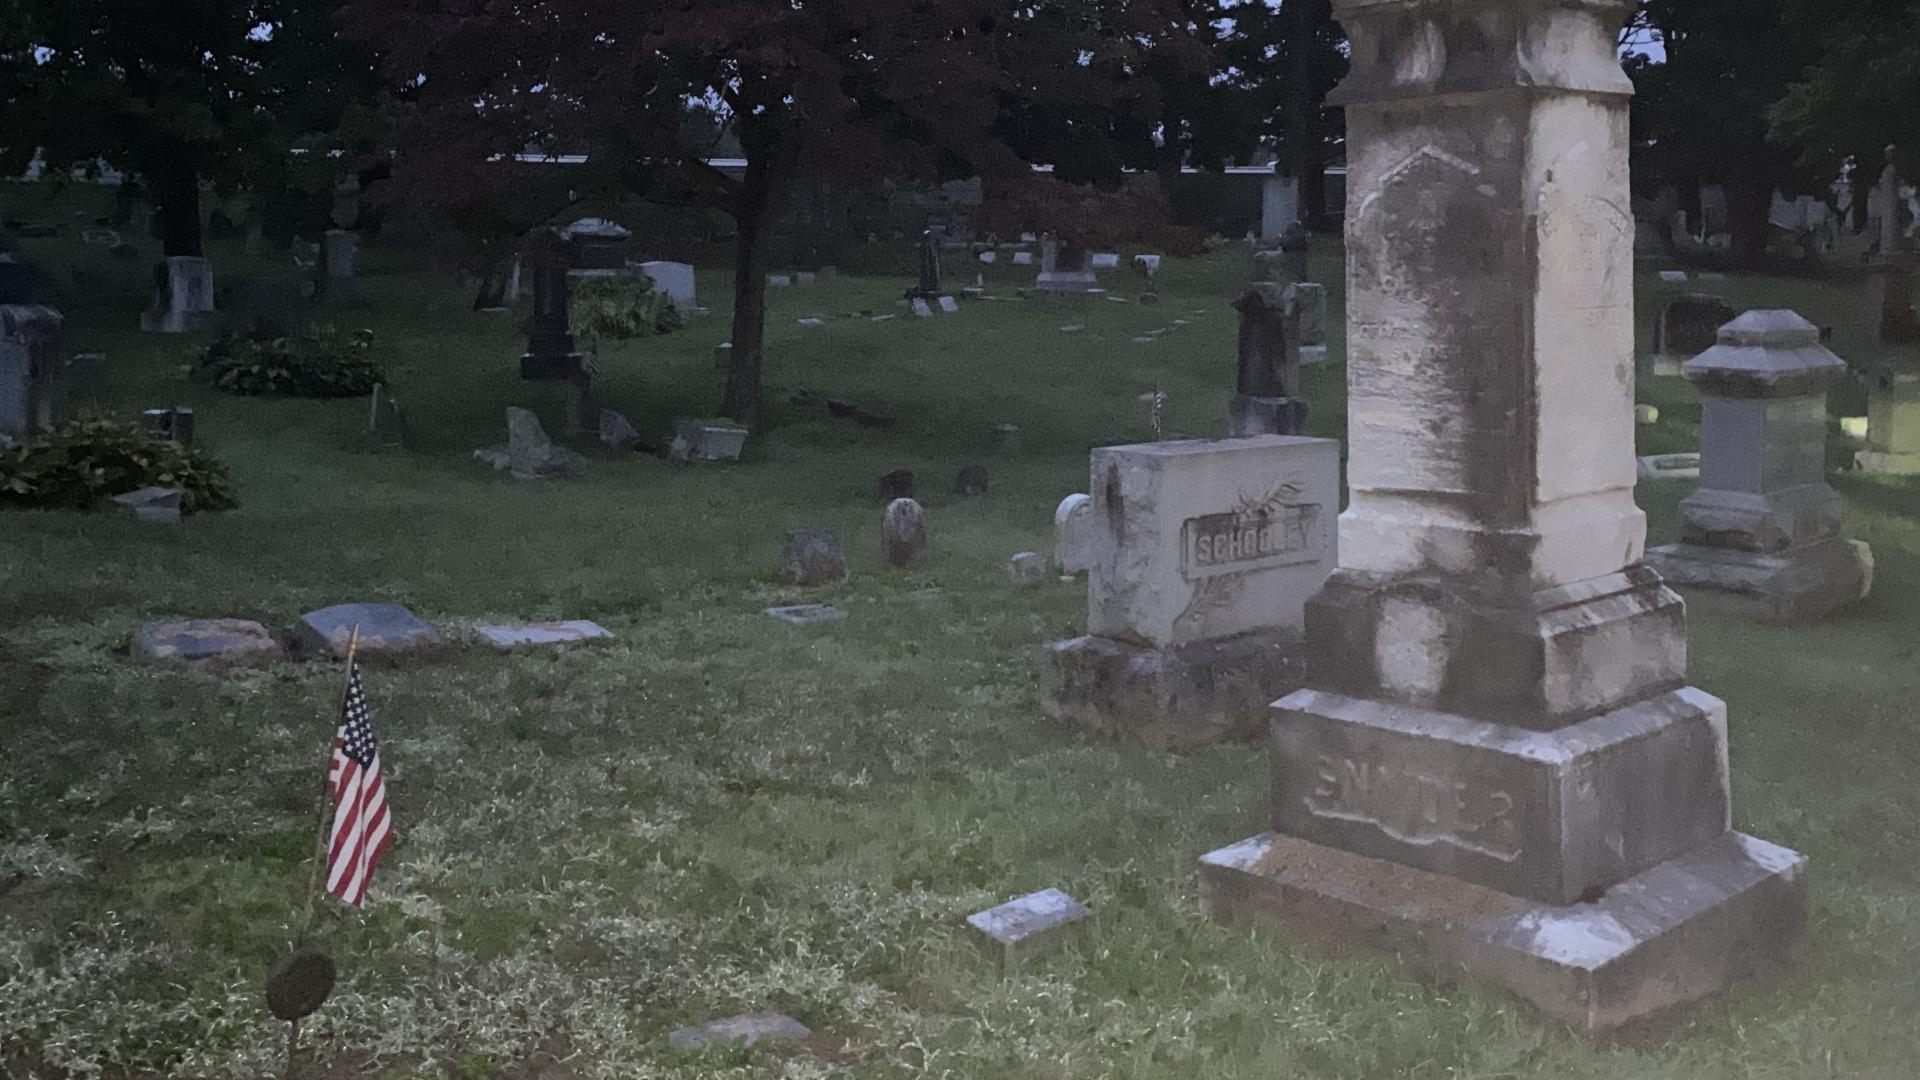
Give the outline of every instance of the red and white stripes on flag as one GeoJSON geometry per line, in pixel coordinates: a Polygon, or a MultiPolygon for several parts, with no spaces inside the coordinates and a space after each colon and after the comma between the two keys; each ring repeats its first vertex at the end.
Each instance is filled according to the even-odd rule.
{"type": "Polygon", "coordinates": [[[354,907],[363,907],[373,870],[392,843],[391,823],[372,716],[363,691],[357,661],[349,659],[348,689],[343,703],[342,722],[333,744],[328,789],[334,808],[325,871],[325,891],[354,907]]]}

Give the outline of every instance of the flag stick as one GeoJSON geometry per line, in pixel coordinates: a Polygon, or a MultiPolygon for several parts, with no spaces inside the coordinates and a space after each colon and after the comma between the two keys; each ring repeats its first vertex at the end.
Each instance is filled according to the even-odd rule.
{"type": "MultiPolygon", "coordinates": [[[[314,866],[306,893],[304,911],[294,947],[296,952],[304,948],[311,931],[315,913],[315,899],[323,884],[322,878],[329,847],[329,810],[333,807],[330,777],[333,751],[330,743],[328,754],[328,767],[323,771],[321,796],[319,806],[314,866]]],[[[297,1063],[300,1020],[296,1017],[289,1021],[285,1079],[292,1080],[297,1063]]],[[[343,716],[346,690],[350,688],[361,627],[356,623],[351,634],[347,659],[347,686],[343,688],[343,716]]]]}
{"type": "MultiPolygon", "coordinates": [[[[323,883],[322,877],[329,846],[329,811],[332,807],[330,776],[333,750],[329,744],[328,768],[323,772],[322,789],[318,819],[315,863],[307,892],[305,910],[295,948],[304,947],[314,919],[315,898],[323,883]]],[[[346,669],[350,687],[361,626],[355,624],[350,638],[346,669]]],[[[343,688],[343,712],[346,689],[343,688]]]]}

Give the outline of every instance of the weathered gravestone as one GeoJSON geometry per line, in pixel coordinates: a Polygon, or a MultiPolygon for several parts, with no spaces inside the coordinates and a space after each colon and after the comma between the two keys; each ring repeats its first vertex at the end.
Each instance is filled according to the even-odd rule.
{"type": "Polygon", "coordinates": [[[1009,582],[1016,587],[1033,587],[1043,584],[1047,578],[1045,558],[1036,552],[1019,552],[1010,558],[1007,567],[1009,582]]]}
{"type": "Polygon", "coordinates": [[[183,517],[182,492],[178,489],[155,485],[112,497],[111,501],[131,512],[137,521],[149,523],[179,524],[183,517]]]}
{"type": "Polygon", "coordinates": [[[1054,519],[1055,529],[1054,565],[1063,575],[1074,576],[1088,572],[1092,566],[1095,523],[1091,497],[1083,493],[1077,493],[1064,498],[1057,508],[1054,519]]]}
{"type": "MultiPolygon", "coordinates": [[[[1889,160],[1882,174],[1876,199],[1881,210],[1879,257],[1870,278],[1870,296],[1877,310],[1880,340],[1892,344],[1920,343],[1920,313],[1915,313],[1914,284],[1917,258],[1907,248],[1899,207],[1903,200],[1897,167],[1889,160]]],[[[1890,147],[1887,152],[1890,159],[1894,150],[1890,147]]]]}
{"type": "Polygon", "coordinates": [[[265,626],[255,621],[236,619],[196,619],[147,623],[138,631],[133,644],[135,651],[149,658],[226,664],[281,657],[284,651],[265,626]]]}
{"type": "Polygon", "coordinates": [[[602,409],[599,413],[599,439],[603,446],[618,452],[631,451],[641,443],[640,433],[625,415],[614,410],[602,409]]]}
{"type": "Polygon", "coordinates": [[[556,445],[544,430],[536,415],[523,408],[511,407],[505,411],[508,432],[507,465],[514,478],[524,480],[570,477],[579,475],[585,468],[585,458],[575,451],[556,445]]]}
{"type": "Polygon", "coordinates": [[[411,434],[405,410],[399,399],[383,382],[374,386],[369,402],[368,435],[378,445],[406,448],[411,443],[411,434]]]}
{"type": "Polygon", "coordinates": [[[924,512],[920,504],[910,498],[899,498],[890,503],[884,513],[882,543],[883,555],[890,565],[902,568],[917,567],[926,561],[928,538],[924,512]]]}
{"type": "Polygon", "coordinates": [[[1086,253],[1075,248],[1069,248],[1063,253],[1061,241],[1052,233],[1046,233],[1041,240],[1041,266],[1032,289],[1046,296],[1082,295],[1098,287],[1098,279],[1091,267],[1086,253]],[[1063,261],[1070,269],[1060,270],[1063,261]]]}
{"type": "Polygon", "coordinates": [[[521,378],[531,381],[565,381],[568,385],[568,405],[567,430],[577,433],[593,430],[596,419],[591,408],[592,369],[586,357],[576,351],[569,318],[569,256],[564,241],[550,230],[535,235],[525,260],[534,282],[534,310],[527,325],[528,347],[521,359],[521,378]]]}
{"type": "Polygon", "coordinates": [[[0,435],[17,439],[55,429],[65,421],[66,404],[62,314],[49,306],[0,304],[0,435]]]}
{"type": "Polygon", "coordinates": [[[730,423],[708,422],[695,419],[683,418],[677,421],[668,449],[670,457],[684,463],[738,461],[750,434],[749,429],[730,423]]]}
{"type": "Polygon", "coordinates": [[[1896,475],[1920,475],[1920,372],[1899,372],[1884,370],[1874,374],[1870,383],[1866,438],[1868,447],[1856,455],[1856,468],[1869,473],[1896,475]]]}
{"type": "Polygon", "coordinates": [[[669,1033],[669,1044],[684,1050],[700,1049],[711,1045],[732,1045],[753,1046],[762,1042],[781,1041],[807,1038],[813,1033],[797,1021],[780,1013],[766,1012],[724,1018],[695,1026],[679,1028],[669,1033]]]}
{"type": "Polygon", "coordinates": [[[1333,0],[1352,43],[1352,73],[1335,98],[1348,117],[1350,507],[1340,520],[1340,569],[1307,608],[1308,685],[1273,706],[1273,831],[1204,857],[1202,877],[1216,917],[1274,919],[1317,938],[1390,949],[1427,974],[1496,983],[1578,1029],[1602,1030],[1709,995],[1742,975],[1786,961],[1807,923],[1804,857],[1730,830],[1726,706],[1686,684],[1685,605],[1641,560],[1646,520],[1634,502],[1632,226],[1628,182],[1628,80],[1617,63],[1617,33],[1631,0],[1333,0]]]}
{"type": "Polygon", "coordinates": [[[1847,374],[1845,362],[1819,344],[1819,328],[1790,311],[1750,311],[1724,326],[1717,346],[1690,360],[1684,370],[1703,398],[1699,488],[1682,503],[1682,543],[1650,551],[1647,561],[1672,585],[1707,590],[1738,598],[1749,612],[1769,621],[1790,622],[1811,619],[1864,598],[1871,584],[1872,558],[1866,546],[1843,536],[1844,505],[1825,478],[1828,387],[1847,374]]]}
{"type": "Polygon", "coordinates": [[[295,646],[305,654],[345,657],[358,628],[358,651],[367,654],[398,654],[418,651],[440,644],[442,639],[430,626],[402,605],[376,603],[350,603],[317,610],[303,615],[292,631],[295,646]]]}
{"type": "Polygon", "coordinates": [[[183,333],[204,325],[215,312],[214,292],[211,263],[203,257],[168,257],[155,268],[155,292],[152,309],[142,314],[141,329],[146,332],[183,333]]]}
{"type": "Polygon", "coordinates": [[[1738,314],[1728,302],[1718,297],[1704,294],[1686,294],[1673,299],[1662,310],[1655,328],[1652,356],[1648,366],[1649,373],[1662,376],[1679,376],[1684,363],[1715,345],[1721,327],[1732,321],[1738,314]]]}
{"type": "Polygon", "coordinates": [[[793,530],[787,534],[781,561],[781,576],[786,583],[798,586],[811,586],[836,583],[845,580],[847,575],[841,539],[838,533],[823,529],[793,530]]]}
{"type": "Polygon", "coordinates": [[[587,620],[567,620],[532,624],[479,625],[474,628],[482,639],[501,649],[510,649],[533,645],[567,644],[614,638],[612,633],[597,623],[587,620]]]}
{"type": "Polygon", "coordinates": [[[1301,435],[1304,430],[1309,406],[1300,394],[1300,358],[1296,344],[1288,335],[1298,327],[1289,327],[1287,286],[1264,283],[1255,285],[1234,304],[1240,313],[1236,393],[1230,401],[1229,437],[1265,435],[1301,435]]]}
{"type": "Polygon", "coordinates": [[[1048,715],[1159,749],[1183,751],[1260,732],[1271,701],[1299,685],[1303,606],[1335,567],[1340,446],[1332,440],[1263,436],[1242,439],[1188,440],[1095,449],[1091,459],[1091,522],[1093,527],[1087,636],[1046,646],[1042,664],[1043,703],[1048,715]]]}
{"type": "Polygon", "coordinates": [[[316,294],[321,299],[335,302],[351,300],[355,296],[353,282],[355,278],[359,237],[356,232],[340,229],[326,231],[322,238],[321,255],[315,274],[316,294]]]}
{"type": "Polygon", "coordinates": [[[938,242],[933,230],[929,229],[922,232],[918,247],[919,273],[917,286],[909,292],[909,298],[916,298],[924,301],[940,294],[943,288],[943,279],[938,242]]]}
{"type": "Polygon", "coordinates": [[[1302,224],[1294,220],[1271,236],[1253,254],[1254,280],[1258,282],[1273,282],[1282,285],[1299,283],[1309,280],[1309,263],[1311,251],[1311,232],[1302,224]]]}
{"type": "Polygon", "coordinates": [[[650,261],[640,264],[640,269],[652,283],[655,291],[665,296],[682,312],[691,313],[697,309],[694,268],[690,264],[668,261],[650,261]]]}

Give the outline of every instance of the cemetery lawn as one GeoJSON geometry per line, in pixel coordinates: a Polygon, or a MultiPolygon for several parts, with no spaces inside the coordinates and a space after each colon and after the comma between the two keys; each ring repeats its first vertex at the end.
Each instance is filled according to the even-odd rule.
{"type": "MultiPolygon", "coordinates": [[[[1264,751],[1232,746],[1180,759],[1104,742],[1041,716],[1033,655],[1039,644],[1081,633],[1084,586],[1009,587],[1004,562],[1018,550],[1048,551],[1057,499],[1084,486],[1089,444],[1149,437],[1138,393],[1165,390],[1169,432],[1219,431],[1231,382],[1238,251],[1166,266],[1159,305],[968,303],[957,316],[917,321],[893,304],[906,277],[836,279],[772,294],[768,414],[742,465],[695,468],[597,454],[580,481],[519,484],[468,457],[503,438],[502,410],[523,403],[558,424],[559,388],[518,380],[516,319],[468,312],[469,291],[372,249],[364,307],[338,312],[340,323],[373,327],[421,438],[411,454],[367,445],[364,403],[221,398],[179,377],[193,341],[132,334],[142,273],[67,241],[25,241],[27,256],[104,275],[68,292],[69,348],[110,352],[115,407],[194,403],[203,442],[231,467],[242,509],[163,528],[94,514],[4,513],[0,525],[0,1076],[251,1077],[277,1074],[285,1031],[265,1013],[259,983],[294,936],[341,677],[337,665],[287,662],[222,674],[132,659],[127,640],[148,619],[237,616],[285,629],[304,611],[347,601],[404,602],[459,643],[433,658],[369,667],[399,839],[362,914],[322,904],[318,932],[341,966],[340,989],[304,1030],[326,1076],[484,1077],[1493,1078],[1913,1077],[1920,1054],[1920,720],[1920,483],[1837,479],[1880,566],[1874,597],[1855,612],[1810,629],[1755,628],[1698,610],[1691,631],[1694,682],[1730,702],[1736,826],[1813,857],[1812,942],[1799,969],[1623,1038],[1585,1040],[1475,986],[1426,987],[1386,960],[1312,956],[1272,932],[1214,926],[1197,902],[1196,856],[1261,831],[1268,795],[1264,751]],[[974,943],[966,914],[1047,886],[1065,889],[1097,912],[1084,937],[1004,978],[974,943]],[[930,564],[910,573],[882,565],[875,483],[893,468],[914,470],[933,530],[930,564]],[[766,1008],[792,1014],[817,1034],[800,1043],[692,1054],[667,1047],[673,1027],[766,1008]],[[784,531],[830,526],[846,536],[851,580],[830,588],[791,590],[772,575],[784,531]],[[476,622],[593,618],[619,635],[610,643],[504,655],[469,642],[476,622]],[[772,385],[813,388],[896,420],[883,431],[794,405],[772,385]],[[783,602],[832,602],[851,618],[804,629],[759,614],[783,602]],[[986,497],[952,496],[953,474],[973,462],[992,472],[986,497]],[[1000,423],[1020,425],[1016,450],[993,449],[1000,423]]],[[[712,347],[727,336],[727,273],[702,270],[699,288],[715,312],[678,334],[608,354],[601,398],[651,434],[718,401],[712,347]]],[[[1691,449],[1697,406],[1681,380],[1655,380],[1642,452],[1691,449]]],[[[1841,320],[1841,292],[1777,279],[1734,279],[1736,301],[1787,294],[1816,321],[1841,320]]],[[[245,310],[250,282],[278,269],[215,244],[226,310],[245,310]]],[[[1342,433],[1342,371],[1337,362],[1309,376],[1315,434],[1342,433]]],[[[1671,539],[1684,482],[1642,487],[1656,543],[1671,539]]]]}

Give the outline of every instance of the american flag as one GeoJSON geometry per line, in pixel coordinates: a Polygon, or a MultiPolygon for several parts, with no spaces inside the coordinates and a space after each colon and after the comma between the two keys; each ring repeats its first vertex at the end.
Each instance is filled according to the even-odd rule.
{"type": "Polygon", "coordinates": [[[326,892],[357,908],[363,905],[374,868],[392,843],[392,832],[372,714],[365,697],[357,662],[350,659],[342,722],[334,741],[329,774],[329,792],[334,808],[326,865],[326,892]]]}

